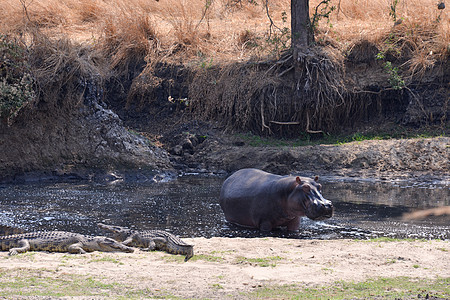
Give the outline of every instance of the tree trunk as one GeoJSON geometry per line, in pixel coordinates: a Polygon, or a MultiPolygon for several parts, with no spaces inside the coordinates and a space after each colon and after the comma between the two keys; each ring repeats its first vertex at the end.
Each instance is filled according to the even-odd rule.
{"type": "Polygon", "coordinates": [[[314,38],[313,33],[311,26],[309,14],[309,0],[291,0],[291,40],[293,48],[294,53],[294,57],[297,57],[296,53],[297,53],[303,49],[307,49],[309,45],[313,43],[314,38]]]}
{"type": "Polygon", "coordinates": [[[302,98],[300,86],[304,86],[304,74],[305,76],[304,67],[305,56],[309,55],[309,46],[314,42],[314,36],[310,21],[309,10],[309,0],[291,0],[291,43],[293,51],[293,57],[294,73],[296,85],[296,91],[294,98],[302,98]]]}

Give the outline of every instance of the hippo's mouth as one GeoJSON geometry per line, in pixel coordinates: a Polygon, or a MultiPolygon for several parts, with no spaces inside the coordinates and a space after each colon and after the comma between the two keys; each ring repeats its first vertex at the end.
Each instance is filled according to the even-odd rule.
{"type": "Polygon", "coordinates": [[[311,214],[306,214],[307,217],[312,220],[318,221],[327,219],[332,217],[333,213],[333,207],[330,208],[326,207],[327,208],[323,208],[316,212],[311,214]]]}
{"type": "Polygon", "coordinates": [[[327,219],[332,217],[332,213],[328,213],[330,214],[321,215],[313,218],[309,218],[315,221],[318,221],[327,219]]]}

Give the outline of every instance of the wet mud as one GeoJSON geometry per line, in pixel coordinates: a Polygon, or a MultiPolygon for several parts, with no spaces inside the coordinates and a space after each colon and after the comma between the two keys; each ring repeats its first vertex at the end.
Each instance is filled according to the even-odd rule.
{"type": "Polygon", "coordinates": [[[411,212],[450,205],[450,183],[443,181],[414,182],[410,181],[384,182],[380,181],[337,178],[322,178],[323,196],[332,201],[335,207],[335,212],[332,218],[321,221],[313,221],[303,217],[299,232],[289,232],[283,228],[267,233],[262,233],[257,230],[242,228],[227,222],[218,203],[220,188],[224,178],[216,177],[183,176],[168,182],[127,183],[119,181],[107,184],[84,182],[73,183],[17,184],[0,186],[0,224],[30,231],[39,230],[62,230],[90,234],[106,234],[95,226],[99,222],[141,229],[165,229],[183,237],[260,237],[267,236],[306,239],[338,239],[347,238],[364,239],[378,237],[438,239],[450,239],[450,215],[430,216],[419,219],[405,220],[402,216],[411,212]]]}

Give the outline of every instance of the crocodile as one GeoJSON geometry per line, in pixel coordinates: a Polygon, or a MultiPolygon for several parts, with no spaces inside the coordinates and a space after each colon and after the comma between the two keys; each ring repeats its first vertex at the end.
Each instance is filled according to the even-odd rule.
{"type": "Polygon", "coordinates": [[[67,252],[77,254],[84,254],[88,252],[98,251],[109,252],[134,252],[134,249],[116,241],[112,238],[101,236],[88,236],[76,233],[61,231],[39,231],[35,232],[32,232],[2,236],[0,236],[0,247],[1,251],[9,251],[9,255],[15,255],[29,251],[67,252]]]}
{"type": "Polygon", "coordinates": [[[176,236],[166,231],[160,230],[148,230],[140,231],[118,226],[109,225],[98,223],[97,225],[101,228],[113,233],[113,238],[121,242],[125,245],[139,248],[145,251],[150,251],[157,250],[164,251],[171,254],[178,254],[185,255],[185,261],[187,261],[194,255],[193,246],[186,243],[176,236]]]}

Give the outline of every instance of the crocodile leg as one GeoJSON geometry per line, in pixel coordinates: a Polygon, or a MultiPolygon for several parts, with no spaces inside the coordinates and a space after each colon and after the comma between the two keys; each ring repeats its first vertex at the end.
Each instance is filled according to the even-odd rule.
{"type": "Polygon", "coordinates": [[[154,240],[152,238],[150,241],[149,239],[147,246],[149,246],[145,248],[141,248],[141,250],[146,251],[152,251],[156,250],[156,244],[154,240]]]}
{"type": "Polygon", "coordinates": [[[68,248],[68,252],[74,254],[86,254],[86,252],[83,248],[82,249],[83,245],[82,243],[73,243],[75,244],[71,244],[68,248]]]}
{"type": "Polygon", "coordinates": [[[160,237],[155,237],[153,240],[153,241],[156,245],[156,249],[159,250],[168,252],[167,242],[166,238],[160,237]]]}
{"type": "Polygon", "coordinates": [[[131,237],[129,237],[122,242],[123,245],[130,246],[130,245],[133,241],[132,235],[131,237]]]}
{"type": "Polygon", "coordinates": [[[26,252],[30,250],[30,245],[28,240],[24,239],[18,241],[18,243],[20,247],[15,248],[11,248],[9,251],[9,255],[11,256],[13,255],[17,255],[18,253],[22,253],[26,252]]]}

